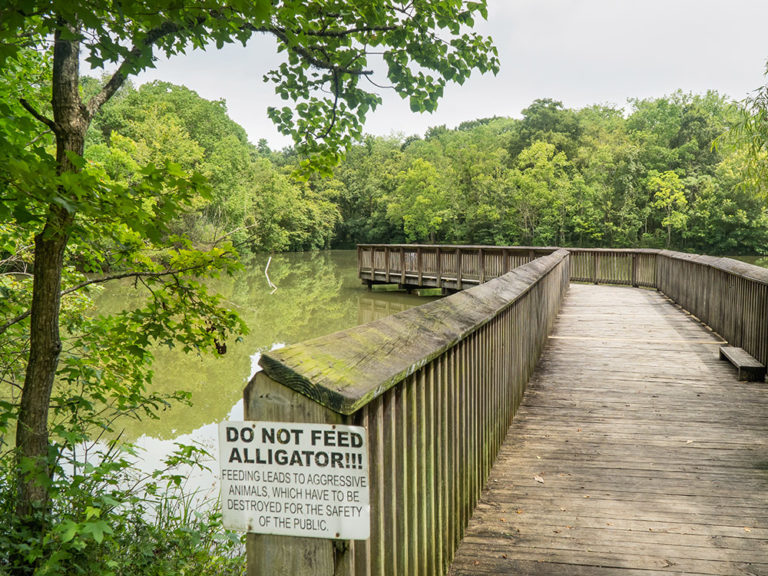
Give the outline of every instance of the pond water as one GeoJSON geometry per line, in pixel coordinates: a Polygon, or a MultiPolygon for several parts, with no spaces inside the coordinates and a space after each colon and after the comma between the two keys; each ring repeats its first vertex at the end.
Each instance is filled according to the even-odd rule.
{"type": "MultiPolygon", "coordinates": [[[[243,419],[242,392],[248,381],[258,369],[258,359],[263,352],[371,321],[427,302],[430,299],[399,292],[368,291],[357,277],[357,257],[355,251],[325,251],[276,255],[270,261],[267,256],[255,257],[246,263],[245,270],[230,278],[223,278],[209,284],[211,288],[222,295],[225,302],[240,314],[250,330],[241,343],[229,343],[226,355],[208,355],[200,357],[166,349],[155,350],[153,389],[158,392],[188,391],[192,394],[191,406],[176,406],[161,413],[158,420],[125,420],[119,427],[124,428],[123,437],[139,446],[142,459],[136,464],[147,471],[159,467],[164,457],[172,451],[176,442],[200,444],[216,458],[217,454],[217,422],[243,419]],[[268,278],[264,271],[269,262],[268,278]]],[[[95,312],[108,313],[139,304],[146,295],[129,283],[108,286],[96,299],[95,312]]],[[[210,462],[214,473],[192,478],[190,489],[201,489],[215,496],[217,463],[210,462]]]]}

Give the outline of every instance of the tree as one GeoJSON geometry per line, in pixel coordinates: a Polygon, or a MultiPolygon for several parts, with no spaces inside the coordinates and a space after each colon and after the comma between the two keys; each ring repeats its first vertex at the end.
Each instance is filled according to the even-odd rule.
{"type": "Polygon", "coordinates": [[[524,149],[536,141],[543,141],[554,145],[559,152],[564,152],[569,159],[573,156],[575,145],[580,137],[581,129],[576,115],[573,110],[563,108],[562,102],[546,98],[536,100],[527,108],[522,111],[523,117],[519,127],[518,138],[512,142],[510,153],[512,157],[516,156],[524,149]]]}
{"type": "Polygon", "coordinates": [[[435,242],[438,234],[443,229],[448,213],[448,202],[437,169],[427,160],[416,158],[408,169],[399,173],[397,177],[398,185],[391,198],[387,208],[387,215],[393,223],[402,224],[407,242],[435,242]]]}
{"type": "Polygon", "coordinates": [[[553,144],[537,141],[521,152],[517,159],[518,166],[511,174],[511,179],[514,185],[516,206],[524,243],[551,245],[558,243],[565,245],[567,214],[570,208],[572,196],[572,187],[567,172],[569,163],[563,152],[557,152],[553,144]]]}
{"type": "MultiPolygon", "coordinates": [[[[417,110],[434,110],[448,80],[461,83],[475,70],[496,72],[499,64],[491,41],[467,30],[478,16],[487,17],[485,2],[456,1],[392,3],[319,0],[304,2],[221,2],[163,0],[120,2],[97,0],[6,0],[0,9],[0,70],[21,70],[40,53],[49,55],[53,73],[27,89],[18,80],[2,90],[6,97],[0,117],[1,220],[23,225],[35,242],[31,264],[34,275],[31,306],[0,326],[0,332],[29,319],[29,351],[19,409],[16,440],[18,459],[26,472],[19,477],[18,516],[26,517],[47,505],[46,478],[50,478],[48,411],[62,347],[60,320],[62,296],[91,281],[68,286],[64,275],[73,245],[81,246],[105,233],[138,246],[145,237],[157,242],[168,241],[168,222],[182,214],[206,188],[201,175],[187,172],[173,161],[143,167],[139,176],[128,183],[114,180],[97,164],[84,161],[86,133],[93,120],[128,78],[151,66],[157,51],[171,55],[212,44],[245,43],[255,33],[271,34],[288,60],[265,77],[282,97],[295,101],[295,106],[268,110],[282,132],[293,135],[304,169],[328,170],[353,138],[359,137],[366,114],[380,103],[379,96],[361,87],[370,77],[369,60],[382,52],[391,86],[417,110]],[[83,57],[94,67],[114,66],[114,72],[98,90],[85,99],[80,87],[80,62],[83,57]],[[40,96],[41,90],[50,92],[50,109],[40,96]]],[[[184,252],[183,244],[175,246],[179,256],[170,256],[161,268],[122,261],[137,279],[179,277],[183,271],[202,271],[223,267],[227,250],[206,254],[184,252]]],[[[227,333],[236,328],[233,322],[202,301],[197,312],[214,314],[221,322],[211,331],[227,333]]],[[[185,297],[194,299],[195,285],[186,283],[185,297]]],[[[197,335],[196,344],[211,344],[213,338],[197,335]]],[[[103,272],[91,252],[92,271],[103,272]]],[[[164,327],[180,329],[170,316],[164,327]]],[[[168,303],[159,295],[159,310],[168,303]]],[[[181,314],[180,299],[172,309],[181,314]]],[[[172,291],[172,282],[160,287],[172,291]]]]}
{"type": "Polygon", "coordinates": [[[666,248],[669,249],[671,245],[672,230],[684,230],[687,220],[685,209],[688,203],[685,194],[684,183],[674,171],[666,171],[662,173],[651,171],[648,180],[648,189],[652,196],[651,206],[662,211],[664,216],[661,223],[667,230],[666,248]]]}
{"type": "MultiPolygon", "coordinates": [[[[740,117],[735,124],[730,140],[747,150],[747,172],[743,184],[753,189],[765,199],[768,199],[768,82],[766,84],[754,91],[752,95],[743,101],[739,111],[740,117]]],[[[768,61],[766,62],[765,76],[768,81],[768,61]]]]}

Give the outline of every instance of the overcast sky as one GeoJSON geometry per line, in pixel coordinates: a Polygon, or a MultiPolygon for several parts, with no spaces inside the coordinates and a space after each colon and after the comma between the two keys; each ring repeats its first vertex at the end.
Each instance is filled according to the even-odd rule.
{"type": "MultiPolygon", "coordinates": [[[[700,94],[711,88],[739,100],[766,81],[763,75],[768,54],[768,0],[489,0],[489,19],[475,28],[492,36],[499,51],[501,70],[497,76],[476,74],[462,86],[449,86],[437,112],[430,114],[411,114],[407,104],[390,91],[380,91],[385,103],[366,122],[366,131],[375,135],[423,134],[428,127],[444,124],[452,128],[463,121],[497,115],[517,117],[536,98],[554,98],[573,108],[605,103],[626,107],[627,99],[660,97],[679,89],[700,94]]],[[[157,68],[140,75],[136,83],[159,79],[186,86],[208,99],[225,99],[231,117],[245,128],[252,143],[264,137],[274,149],[290,144],[287,138],[279,135],[266,115],[267,106],[284,104],[262,80],[264,73],[280,61],[271,37],[253,39],[246,48],[230,46],[220,50],[199,51],[157,62],[157,68]]]]}

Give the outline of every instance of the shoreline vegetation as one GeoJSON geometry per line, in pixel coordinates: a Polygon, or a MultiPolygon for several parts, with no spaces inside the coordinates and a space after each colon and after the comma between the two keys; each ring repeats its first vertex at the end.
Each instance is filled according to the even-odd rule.
{"type": "MultiPolygon", "coordinates": [[[[104,165],[112,178],[128,178],[144,163],[169,161],[207,176],[212,196],[175,221],[173,229],[198,245],[215,246],[228,240],[241,252],[272,252],[354,247],[358,243],[390,243],[411,242],[592,247],[665,248],[713,255],[768,253],[768,216],[765,184],[754,178],[747,146],[735,128],[746,109],[716,92],[693,94],[677,92],[659,99],[630,99],[626,108],[598,105],[574,110],[553,99],[536,99],[518,118],[481,118],[451,129],[437,125],[421,136],[364,137],[352,146],[330,177],[293,178],[300,166],[295,149],[270,150],[265,140],[250,144],[243,129],[227,116],[225,103],[206,101],[188,88],[154,81],[137,88],[127,84],[105,108],[88,133],[86,158],[104,165]]],[[[86,77],[83,90],[95,91],[100,83],[86,77]]]]}

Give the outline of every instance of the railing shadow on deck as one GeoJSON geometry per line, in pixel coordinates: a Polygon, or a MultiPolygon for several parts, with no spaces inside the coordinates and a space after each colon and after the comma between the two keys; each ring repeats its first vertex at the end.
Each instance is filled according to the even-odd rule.
{"type": "Polygon", "coordinates": [[[372,527],[370,540],[345,542],[257,535],[248,535],[249,574],[334,575],[434,575],[446,572],[540,353],[570,281],[640,286],[660,290],[734,345],[742,347],[764,364],[768,361],[768,271],[729,259],[657,250],[572,249],[524,247],[363,245],[358,248],[359,275],[363,282],[442,287],[447,290],[471,289],[372,323],[265,354],[261,359],[262,370],[245,390],[246,419],[258,420],[360,424],[368,429],[372,527]]]}

